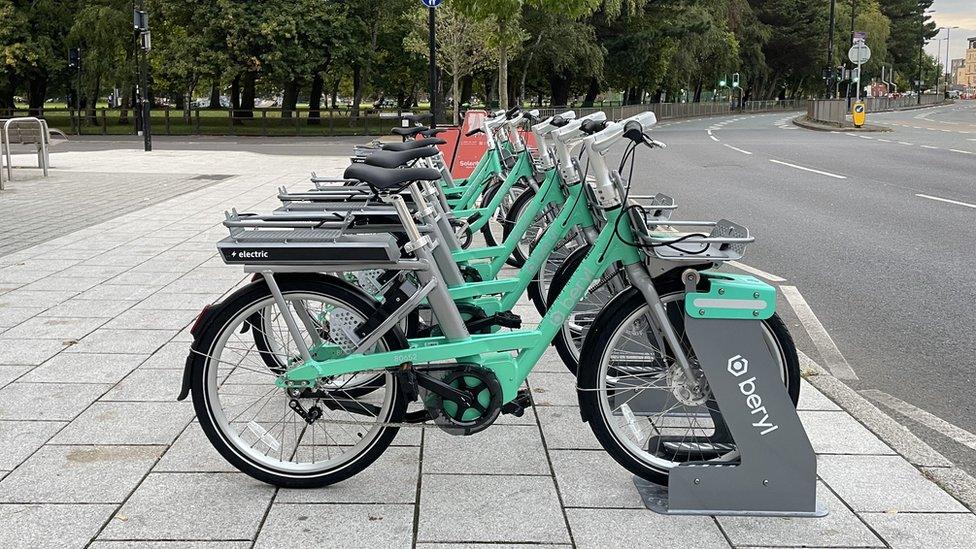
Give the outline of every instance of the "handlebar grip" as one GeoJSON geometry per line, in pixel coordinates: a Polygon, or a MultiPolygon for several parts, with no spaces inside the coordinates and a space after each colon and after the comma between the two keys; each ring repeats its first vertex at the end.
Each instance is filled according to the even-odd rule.
{"type": "Polygon", "coordinates": [[[512,119],[516,117],[521,111],[521,107],[516,106],[508,110],[505,114],[507,119],[512,119]]]}
{"type": "Polygon", "coordinates": [[[477,128],[470,130],[469,131],[465,133],[465,136],[469,137],[477,134],[484,131],[482,127],[477,127],[477,128]]]}

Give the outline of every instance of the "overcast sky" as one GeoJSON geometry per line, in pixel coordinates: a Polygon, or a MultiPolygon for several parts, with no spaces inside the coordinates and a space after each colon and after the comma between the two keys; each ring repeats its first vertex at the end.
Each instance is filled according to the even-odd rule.
{"type": "MultiPolygon", "coordinates": [[[[936,10],[932,17],[938,26],[959,26],[949,33],[950,44],[949,53],[951,59],[964,57],[967,44],[966,38],[976,37],[976,0],[935,0],[932,9],[936,10]]],[[[937,38],[945,38],[947,32],[943,29],[926,47],[926,51],[934,55],[936,54],[940,43],[937,38]]],[[[945,41],[941,41],[941,56],[944,64],[945,54],[945,41]]]]}

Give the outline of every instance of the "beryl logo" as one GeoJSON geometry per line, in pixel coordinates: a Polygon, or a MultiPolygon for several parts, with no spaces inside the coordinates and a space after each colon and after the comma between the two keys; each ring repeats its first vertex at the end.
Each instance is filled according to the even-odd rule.
{"type": "Polygon", "coordinates": [[[740,355],[736,355],[728,360],[727,371],[735,377],[741,376],[748,372],[748,360],[744,358],[740,355]]]}
{"type": "MultiPolygon", "coordinates": [[[[756,377],[752,376],[738,383],[739,390],[743,397],[751,415],[755,418],[762,418],[753,422],[752,426],[760,431],[760,437],[778,429],[778,425],[771,421],[768,412],[758,389],[756,377]]],[[[727,371],[736,378],[740,377],[748,373],[749,360],[740,355],[736,355],[727,360],[727,371]]]]}

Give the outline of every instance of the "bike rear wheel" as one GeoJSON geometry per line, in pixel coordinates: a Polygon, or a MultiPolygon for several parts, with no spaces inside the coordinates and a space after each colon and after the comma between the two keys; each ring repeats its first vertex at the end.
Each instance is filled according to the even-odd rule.
{"type": "MultiPolygon", "coordinates": [[[[276,325],[264,339],[273,342],[269,349],[259,350],[248,331],[256,329],[250,322],[256,312],[267,314],[278,307],[265,281],[257,281],[237,291],[213,309],[199,328],[190,354],[191,382],[194,407],[202,429],[219,453],[236,468],[263,482],[289,487],[317,487],[339,482],[363,470],[383,453],[395,436],[408,408],[399,376],[386,369],[335,377],[324,381],[313,391],[287,392],[273,384],[278,375],[259,354],[275,352],[280,363],[292,366],[302,362],[286,326],[276,325]],[[363,380],[369,380],[369,390],[356,393],[345,390],[354,386],[363,390],[363,380]]],[[[277,281],[287,302],[315,312],[315,329],[321,339],[332,337],[333,327],[351,318],[362,321],[375,310],[376,304],[358,293],[318,277],[280,276],[277,281]]],[[[406,348],[407,342],[400,330],[389,331],[370,352],[406,348]]],[[[313,340],[307,332],[302,336],[313,340]]]]}

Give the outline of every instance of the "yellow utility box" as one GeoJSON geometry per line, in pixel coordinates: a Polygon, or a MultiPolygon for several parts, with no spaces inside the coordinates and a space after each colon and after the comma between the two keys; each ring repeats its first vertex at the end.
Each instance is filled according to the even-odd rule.
{"type": "Polygon", "coordinates": [[[855,101],[852,106],[852,119],[854,126],[859,128],[863,126],[865,122],[866,114],[866,109],[864,101],[855,101]]]}

